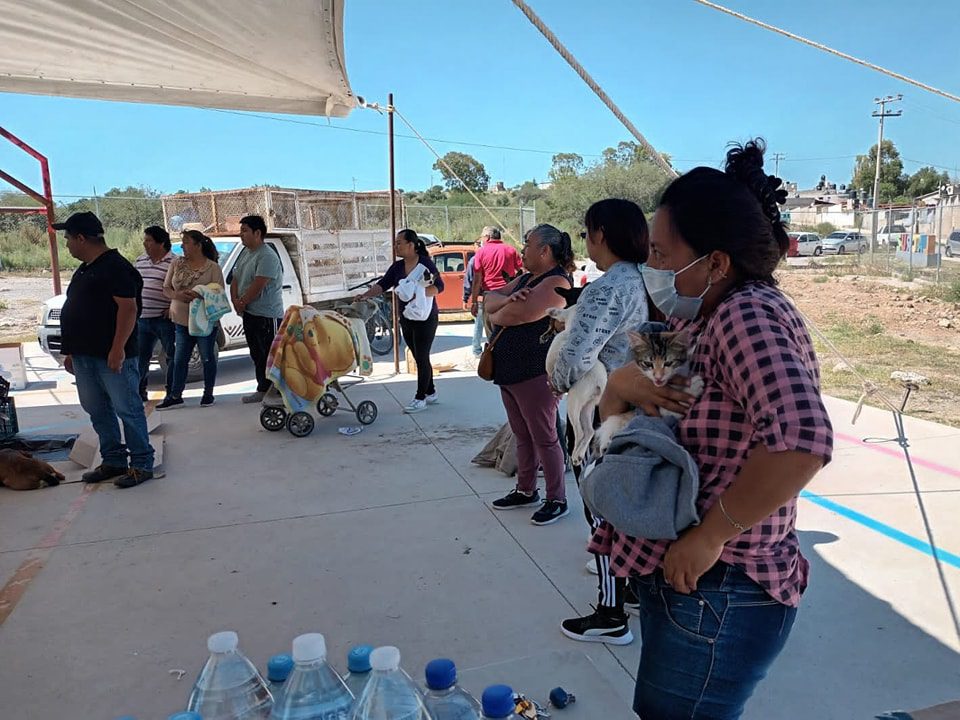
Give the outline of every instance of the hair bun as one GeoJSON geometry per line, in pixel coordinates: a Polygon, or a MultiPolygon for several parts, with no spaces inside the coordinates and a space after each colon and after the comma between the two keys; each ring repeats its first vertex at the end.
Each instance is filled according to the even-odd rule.
{"type": "Polygon", "coordinates": [[[781,224],[781,216],[779,206],[785,204],[788,194],[781,179],[773,175],[767,175],[763,169],[763,160],[766,147],[764,141],[758,138],[742,145],[736,144],[728,151],[725,168],[726,174],[745,184],[759,201],[765,216],[775,225],[781,224]]]}

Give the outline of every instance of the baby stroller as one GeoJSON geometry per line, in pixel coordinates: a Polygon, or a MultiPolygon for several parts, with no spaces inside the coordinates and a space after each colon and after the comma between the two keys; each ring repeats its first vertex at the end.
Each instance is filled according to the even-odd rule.
{"type": "Polygon", "coordinates": [[[264,399],[260,414],[260,423],[267,431],[279,431],[285,427],[294,437],[305,437],[313,432],[315,421],[308,409],[313,405],[321,416],[331,417],[340,407],[339,393],[362,426],[372,424],[378,416],[378,407],[372,400],[364,400],[355,405],[347,393],[348,389],[364,381],[364,376],[372,374],[372,359],[363,319],[345,317],[342,313],[295,306],[288,309],[273,344],[267,364],[267,375],[274,386],[264,399]]]}

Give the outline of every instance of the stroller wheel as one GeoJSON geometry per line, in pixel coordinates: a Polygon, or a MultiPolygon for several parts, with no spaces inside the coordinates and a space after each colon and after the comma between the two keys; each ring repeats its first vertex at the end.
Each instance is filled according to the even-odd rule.
{"type": "Polygon", "coordinates": [[[378,415],[378,409],[375,403],[366,399],[357,406],[356,414],[358,421],[363,425],[368,425],[373,423],[376,419],[378,415]]]}
{"type": "Polygon", "coordinates": [[[296,437],[301,438],[311,434],[315,426],[315,422],[312,416],[306,412],[296,412],[289,416],[287,420],[287,428],[290,433],[296,437]]]}
{"type": "Polygon", "coordinates": [[[338,408],[339,402],[336,396],[331,393],[327,392],[320,397],[317,403],[317,410],[319,414],[325,417],[332,416],[338,408]]]}
{"type": "Polygon", "coordinates": [[[260,416],[260,422],[263,428],[269,431],[274,432],[281,430],[285,425],[287,421],[287,415],[285,410],[280,407],[265,406],[261,409],[260,416]]]}

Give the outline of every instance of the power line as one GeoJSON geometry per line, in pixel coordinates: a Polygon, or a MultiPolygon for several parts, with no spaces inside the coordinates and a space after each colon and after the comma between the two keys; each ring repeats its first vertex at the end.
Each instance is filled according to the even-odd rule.
{"type": "MultiPolygon", "coordinates": [[[[244,117],[251,117],[280,122],[365,134],[387,136],[388,132],[347,127],[339,125],[327,124],[289,118],[284,118],[258,113],[233,111],[215,108],[203,108],[210,111],[244,117]]],[[[447,139],[424,137],[431,142],[480,148],[553,155],[572,152],[569,150],[554,150],[500,145],[447,139]]],[[[393,137],[414,140],[420,140],[417,136],[397,133],[393,137]]],[[[602,157],[602,154],[577,152],[582,157],[602,157]]]]}
{"type": "Polygon", "coordinates": [[[825,52],[832,54],[860,65],[954,101],[960,103],[960,96],[944,91],[883,67],[848,54],[791,32],[756,19],[707,0],[693,0],[696,2],[762,28],[782,35],[825,52]]]}

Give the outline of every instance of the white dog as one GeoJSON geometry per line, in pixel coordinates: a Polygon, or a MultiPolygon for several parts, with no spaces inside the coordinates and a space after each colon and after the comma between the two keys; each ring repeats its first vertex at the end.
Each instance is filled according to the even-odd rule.
{"type": "MultiPolygon", "coordinates": [[[[595,412],[607,382],[607,373],[602,363],[598,361],[569,390],[567,396],[567,414],[573,430],[574,444],[570,461],[577,466],[582,466],[594,432],[593,424],[595,412]]],[[[546,368],[548,377],[552,376],[559,354],[565,343],[570,328],[575,321],[576,303],[582,288],[566,290],[557,288],[556,292],[566,299],[569,306],[563,309],[551,308],[547,311],[551,321],[552,330],[555,334],[546,358],[546,368]]],[[[550,331],[541,338],[541,342],[547,342],[550,331]]]]}

